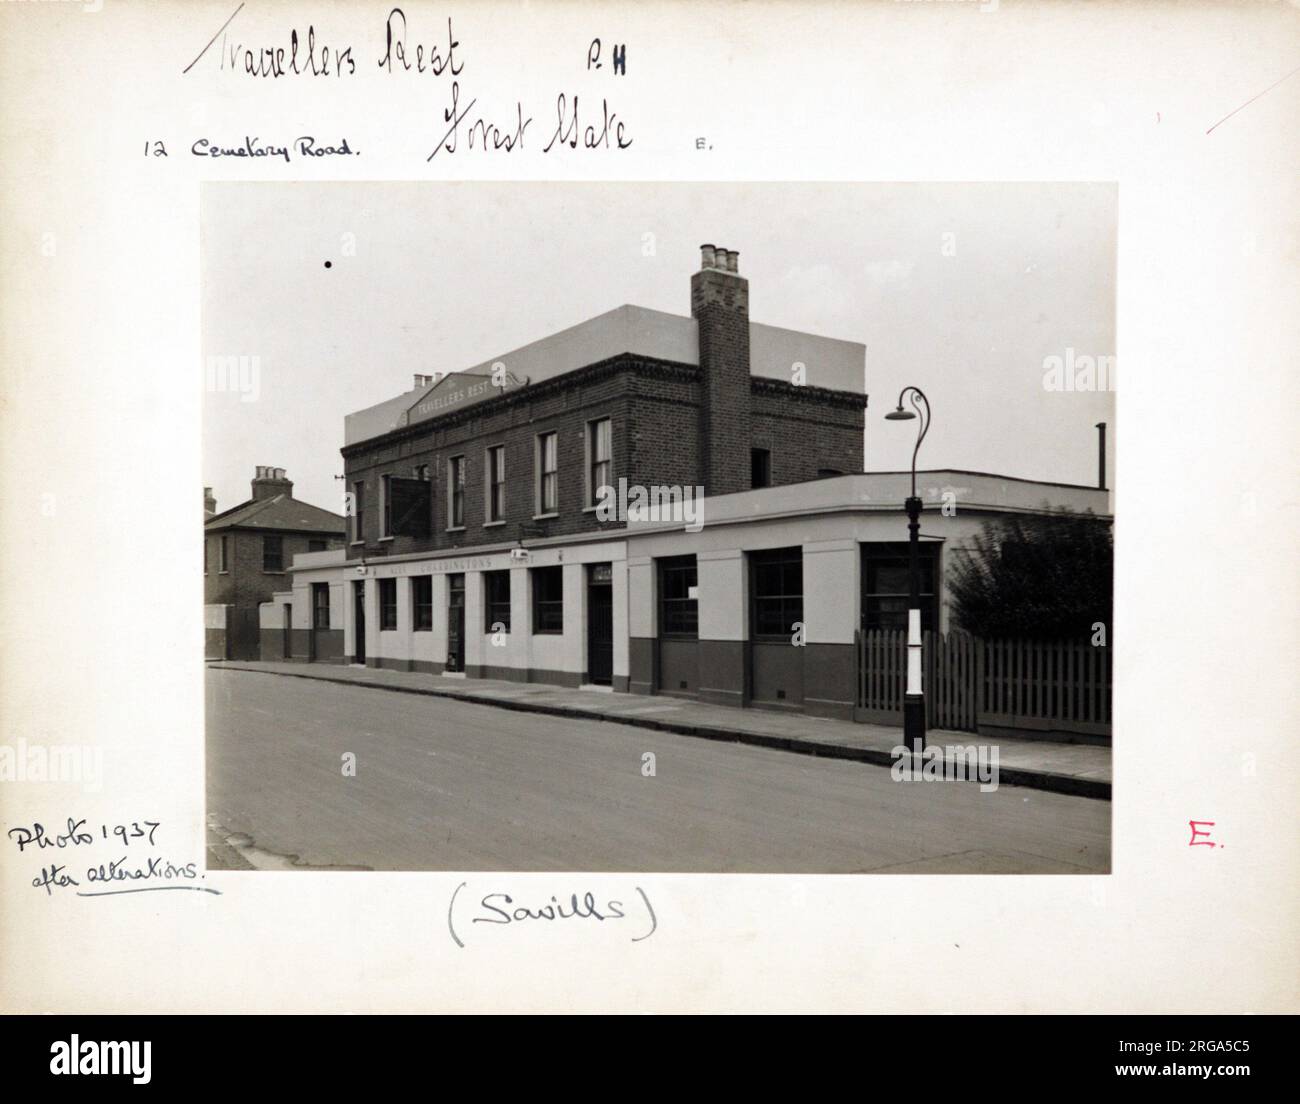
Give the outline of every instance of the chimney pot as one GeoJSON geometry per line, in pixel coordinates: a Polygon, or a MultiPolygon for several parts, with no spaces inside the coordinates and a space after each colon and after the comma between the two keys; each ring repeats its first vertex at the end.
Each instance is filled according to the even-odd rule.
{"type": "Polygon", "coordinates": [[[252,484],[253,499],[258,501],[282,494],[292,498],[293,484],[287,477],[285,469],[271,466],[257,465],[255,469],[255,474],[252,484]]]}
{"type": "Polygon", "coordinates": [[[701,268],[705,269],[713,267],[716,263],[715,254],[715,246],[710,243],[701,245],[701,268]]]}
{"type": "Polygon", "coordinates": [[[727,254],[727,271],[734,273],[738,273],[738,251],[734,250],[729,250],[727,254]]]}

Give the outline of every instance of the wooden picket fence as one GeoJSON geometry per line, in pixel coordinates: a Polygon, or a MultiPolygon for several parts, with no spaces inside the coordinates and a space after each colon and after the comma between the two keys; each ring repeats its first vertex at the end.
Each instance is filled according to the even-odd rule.
{"type": "MultiPolygon", "coordinates": [[[[928,631],[923,638],[923,677],[928,727],[977,732],[993,729],[1018,730],[1025,734],[1059,734],[1078,739],[1109,740],[1111,733],[1112,682],[1109,649],[1082,642],[983,640],[964,633],[940,634],[928,631]]],[[[900,725],[906,677],[906,632],[899,630],[876,630],[856,633],[858,677],[856,720],[900,725]]]]}

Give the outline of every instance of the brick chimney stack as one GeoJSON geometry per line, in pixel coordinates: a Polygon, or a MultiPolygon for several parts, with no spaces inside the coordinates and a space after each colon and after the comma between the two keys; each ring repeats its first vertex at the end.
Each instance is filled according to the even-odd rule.
{"type": "Polygon", "coordinates": [[[691,279],[691,311],[698,324],[701,379],[700,430],[701,479],[706,495],[726,494],[751,489],[750,451],[752,439],[748,297],[748,281],[738,276],[738,252],[709,244],[701,245],[701,268],[691,279]]]}
{"type": "Polygon", "coordinates": [[[216,513],[216,500],[211,486],[204,486],[204,509],[205,519],[216,513]]]}
{"type": "Polygon", "coordinates": [[[257,466],[251,485],[253,500],[259,501],[281,495],[292,497],[293,483],[286,478],[285,469],[267,466],[257,466]]]}

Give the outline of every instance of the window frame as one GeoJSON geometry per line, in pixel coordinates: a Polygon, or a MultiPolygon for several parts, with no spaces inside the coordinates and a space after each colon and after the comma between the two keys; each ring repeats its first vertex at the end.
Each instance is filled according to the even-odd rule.
{"type": "Polygon", "coordinates": [[[585,454],[586,508],[593,508],[600,504],[599,490],[603,486],[613,486],[613,418],[607,415],[586,421],[585,454]],[[601,439],[601,427],[606,427],[605,450],[607,454],[603,460],[599,458],[601,439]]]}
{"type": "Polygon", "coordinates": [[[282,534],[262,533],[262,573],[284,574],[284,539],[282,534]],[[278,549],[276,554],[271,561],[279,566],[268,567],[268,542],[278,542],[278,549]]]}
{"type": "Polygon", "coordinates": [[[770,448],[751,446],[751,489],[761,489],[773,486],[773,475],[772,452],[770,448]],[[759,483],[755,477],[755,464],[761,458],[765,482],[759,483]]]}
{"type": "Polygon", "coordinates": [[[393,540],[392,525],[392,515],[390,485],[391,473],[385,473],[380,476],[380,540],[393,540]]]}
{"type": "Polygon", "coordinates": [[[228,534],[221,534],[219,544],[219,561],[218,574],[224,574],[229,573],[229,563],[228,534]]]}
{"type": "Polygon", "coordinates": [[[377,597],[379,628],[379,632],[396,631],[398,627],[397,594],[397,579],[392,577],[377,579],[377,597]]]}
{"type": "Polygon", "coordinates": [[[352,523],[351,544],[364,543],[364,533],[363,529],[364,509],[365,481],[361,480],[352,482],[353,495],[352,508],[353,512],[352,523]]]}
{"type": "Polygon", "coordinates": [[[447,464],[447,477],[448,481],[447,502],[448,506],[447,523],[447,531],[456,531],[465,529],[465,504],[466,494],[465,490],[468,470],[467,458],[463,453],[448,457],[447,464]]]}
{"type": "Polygon", "coordinates": [[[330,626],[330,595],[328,582],[312,582],[311,587],[311,625],[314,630],[328,630],[330,626]],[[324,594],[324,605],[320,604],[320,596],[324,594]]]}
{"type": "Polygon", "coordinates": [[[558,432],[554,430],[539,432],[535,437],[535,517],[548,517],[558,515],[559,511],[558,454],[558,432]],[[553,467],[547,470],[547,444],[551,445],[553,467]],[[553,499],[548,508],[547,499],[547,490],[549,486],[553,499]]]}
{"type": "Polygon", "coordinates": [[[484,633],[489,634],[496,632],[493,626],[497,623],[503,624],[503,632],[510,634],[512,619],[511,590],[512,584],[510,569],[497,569],[482,572],[482,583],[484,622],[484,633]],[[493,586],[504,582],[505,592],[504,600],[499,596],[493,597],[493,586]],[[504,605],[504,616],[499,615],[504,605]]]}
{"type": "MultiPolygon", "coordinates": [[[[907,625],[906,604],[910,598],[908,586],[899,591],[870,587],[873,571],[890,562],[907,570],[909,561],[909,546],[907,541],[892,542],[861,542],[860,563],[861,576],[859,614],[860,627],[865,631],[906,631],[907,625]],[[882,623],[881,611],[877,603],[891,600],[904,602],[901,620],[896,616],[891,618],[892,624],[882,623]]],[[[942,547],[940,542],[918,542],[921,577],[919,598],[923,631],[933,631],[937,626],[939,615],[938,594],[942,547]]]]}
{"type": "Polygon", "coordinates": [[[530,568],[531,609],[532,635],[564,635],[564,582],[562,564],[530,568]],[[540,598],[542,592],[538,584],[544,573],[546,579],[559,579],[559,598],[540,598]],[[558,627],[538,627],[552,620],[557,607],[559,612],[558,627]]]}
{"type": "Polygon", "coordinates": [[[804,623],[803,609],[804,603],[803,555],[801,545],[781,548],[757,550],[748,552],[750,635],[752,641],[789,643],[794,631],[793,624],[804,623]],[[780,571],[782,588],[778,593],[759,594],[759,581],[765,569],[776,568],[787,569],[798,565],[799,581],[798,593],[787,589],[787,570],[780,571]],[[775,603],[780,612],[782,627],[779,632],[760,627],[765,620],[760,611],[771,607],[769,603],[775,603]],[[797,602],[797,614],[791,618],[789,606],[797,602]]]}
{"type": "Polygon", "coordinates": [[[433,632],[433,576],[429,574],[411,576],[411,588],[412,626],[414,632],[433,632]],[[421,590],[427,588],[427,600],[422,600],[421,590]]]}
{"type": "Polygon", "coordinates": [[[504,443],[498,443],[487,447],[484,454],[485,480],[484,506],[485,524],[492,525],[505,523],[505,488],[506,452],[504,443]]]}
{"type": "Polygon", "coordinates": [[[692,585],[698,588],[698,557],[691,555],[657,558],[658,600],[657,604],[659,637],[667,639],[699,640],[698,598],[680,597],[668,597],[668,577],[680,574],[694,576],[694,583],[687,583],[687,593],[692,585]],[[694,629],[668,628],[670,622],[674,620],[670,615],[670,604],[674,611],[690,606],[693,617],[689,618],[694,622],[694,629]]]}

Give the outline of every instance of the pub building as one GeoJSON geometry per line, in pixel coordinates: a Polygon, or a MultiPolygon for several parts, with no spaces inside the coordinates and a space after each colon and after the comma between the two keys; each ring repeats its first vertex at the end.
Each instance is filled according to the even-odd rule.
{"type": "MultiPolygon", "coordinates": [[[[291,587],[260,606],[263,660],[339,657],[335,661],[460,678],[491,678],[683,697],[852,718],[855,686],[854,630],[906,625],[908,473],[863,473],[865,393],[826,385],[864,379],[864,345],[751,322],[737,252],[706,245],[691,283],[690,318],[626,305],[462,372],[416,378],[414,390],[345,417],[343,449],[349,517],[345,548],[295,556],[291,587]],[[649,498],[651,509],[609,509],[649,498]]],[[[1106,490],[961,471],[921,472],[924,628],[947,629],[944,559],[992,514],[1070,508],[1106,514],[1106,490]]]]}

